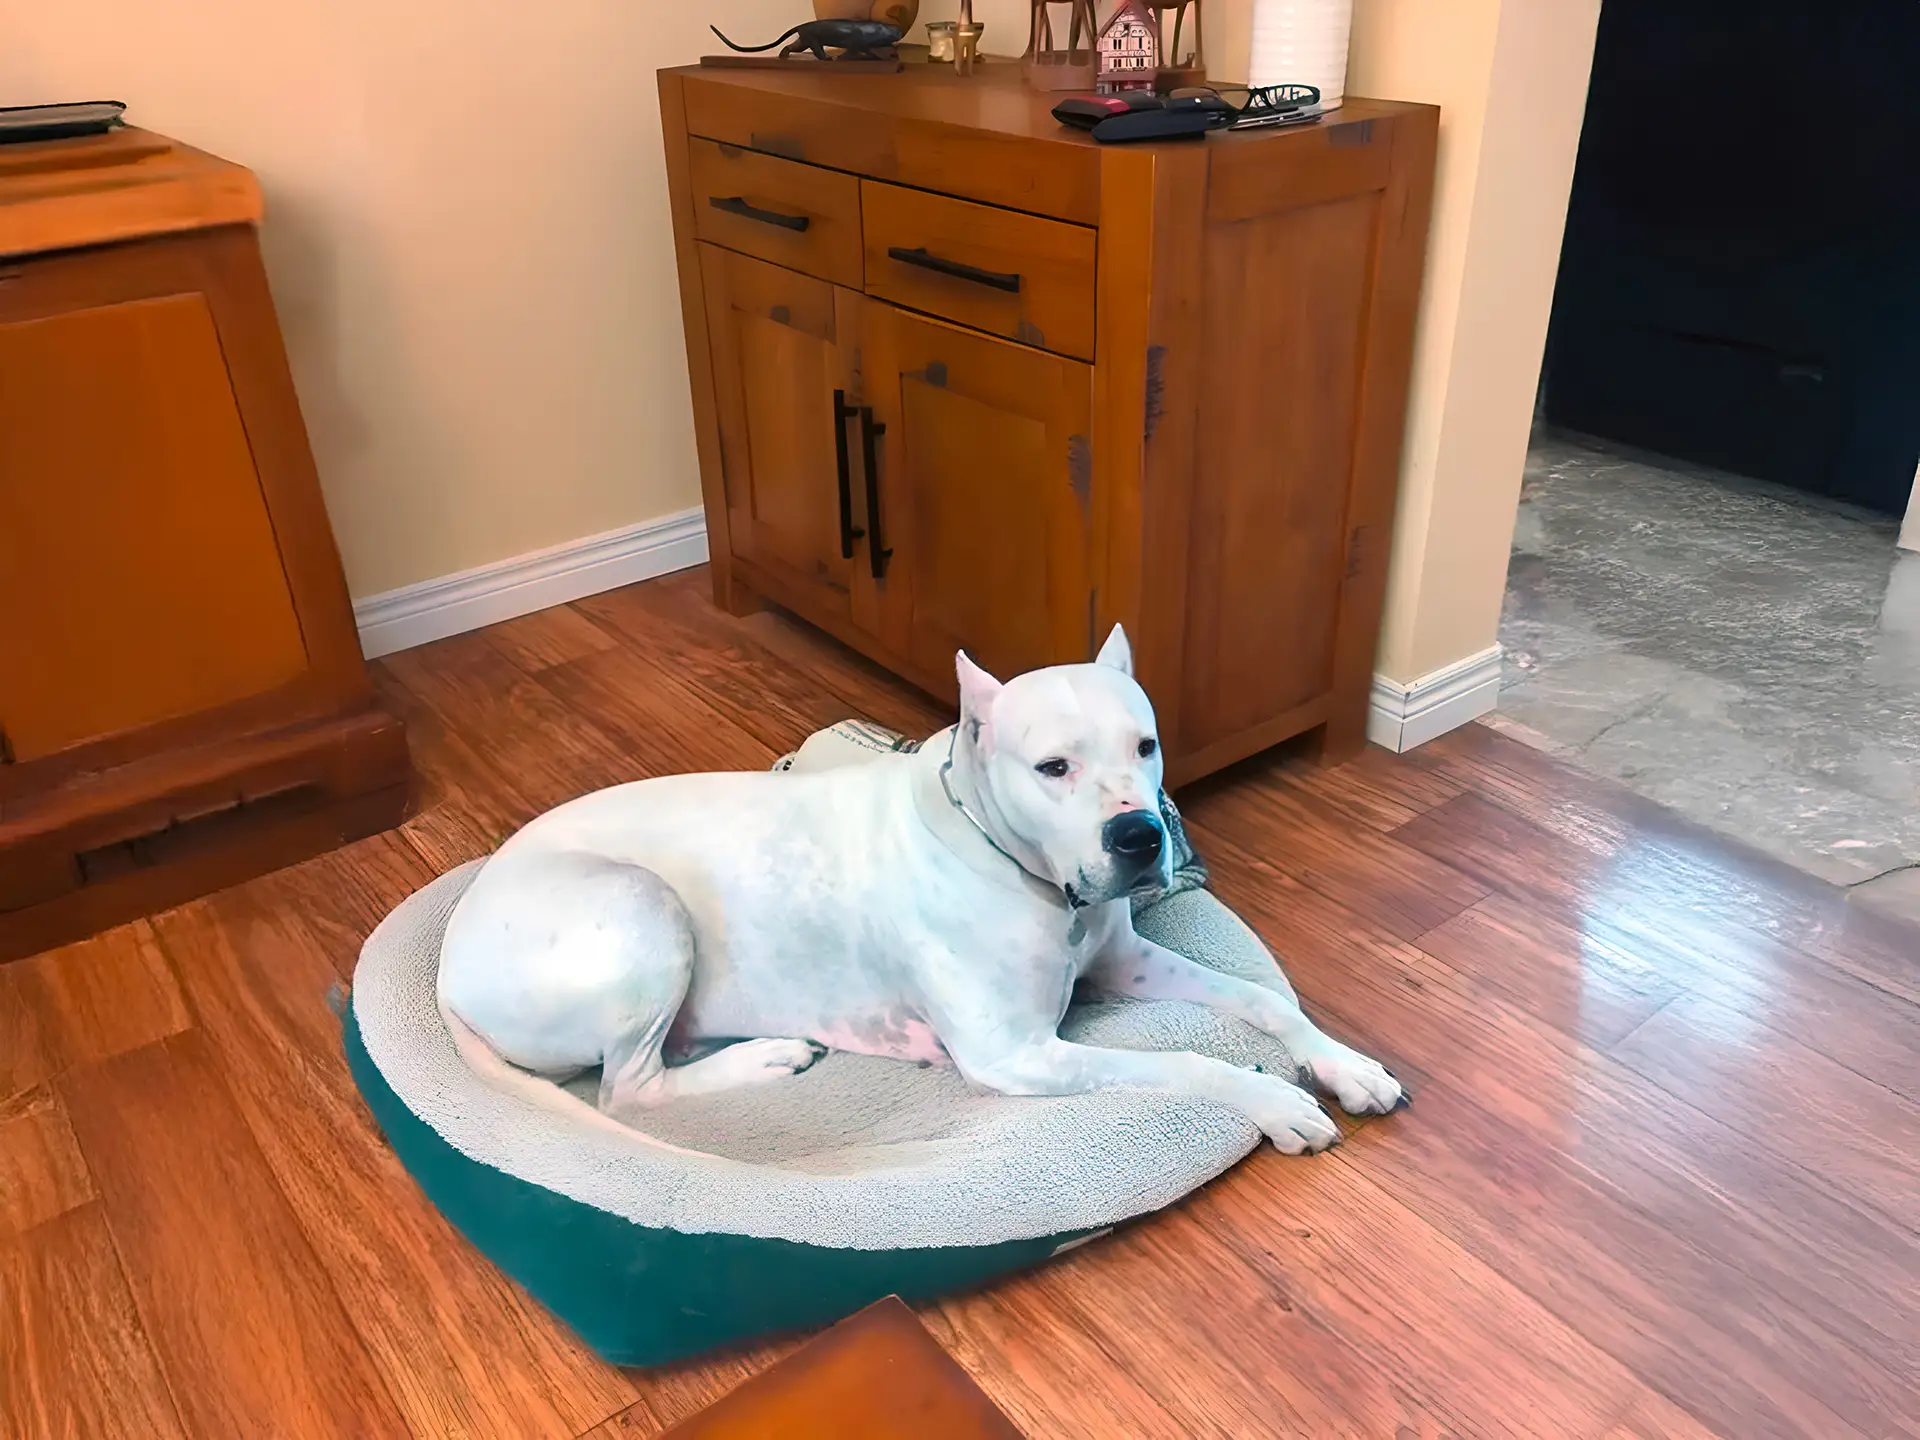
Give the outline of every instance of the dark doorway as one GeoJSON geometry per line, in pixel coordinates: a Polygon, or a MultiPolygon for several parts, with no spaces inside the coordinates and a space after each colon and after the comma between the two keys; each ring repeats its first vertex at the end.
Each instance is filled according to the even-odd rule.
{"type": "Polygon", "coordinates": [[[1894,514],[1905,511],[1920,456],[1920,4],[1910,0],[1607,0],[1602,16],[1546,357],[1544,416],[1553,425],[1894,514]]]}

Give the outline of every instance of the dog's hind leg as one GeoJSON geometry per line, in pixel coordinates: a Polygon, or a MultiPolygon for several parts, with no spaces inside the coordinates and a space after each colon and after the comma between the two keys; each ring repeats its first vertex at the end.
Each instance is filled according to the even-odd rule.
{"type": "Polygon", "coordinates": [[[569,853],[508,854],[489,862],[454,912],[442,950],[440,993],[442,1004],[511,1064],[545,1075],[602,1065],[602,1099],[628,1096],[662,1073],[662,1046],[690,986],[696,959],[692,918],[671,886],[648,869],[593,854],[569,853]]]}

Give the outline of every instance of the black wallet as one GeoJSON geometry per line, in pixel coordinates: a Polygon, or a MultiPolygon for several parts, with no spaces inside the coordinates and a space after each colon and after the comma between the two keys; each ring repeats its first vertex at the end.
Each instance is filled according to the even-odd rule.
{"type": "Polygon", "coordinates": [[[121,124],[125,103],[117,101],[95,101],[26,106],[0,107],[0,144],[50,140],[104,133],[121,124]]]}
{"type": "Polygon", "coordinates": [[[1230,125],[1236,112],[1227,102],[1214,95],[1161,97],[1141,91],[1112,95],[1074,96],[1061,101],[1051,113],[1063,124],[1085,130],[1099,143],[1122,143],[1193,136],[1230,125]]]}

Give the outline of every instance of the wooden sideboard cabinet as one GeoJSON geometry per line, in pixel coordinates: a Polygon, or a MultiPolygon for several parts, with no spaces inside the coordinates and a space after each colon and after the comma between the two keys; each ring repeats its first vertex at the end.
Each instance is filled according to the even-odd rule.
{"type": "Polygon", "coordinates": [[[1089,658],[1112,623],[1126,624],[1177,784],[1311,729],[1336,759],[1363,743],[1392,523],[1412,338],[1430,204],[1437,110],[1358,98],[1313,127],[1214,135],[1202,141],[1104,148],[1051,120],[1052,98],[1023,89],[1016,65],[987,63],[971,79],[911,61],[903,74],[863,75],[797,63],[790,69],[680,68],[659,75],[696,427],[717,599],[732,610],[771,599],[935,694],[954,697],[953,651],[963,646],[998,674],[1089,658]]]}
{"type": "Polygon", "coordinates": [[[30,953],[322,851],[397,822],[406,804],[408,768],[403,728],[373,697],[259,254],[260,191],[249,171],[155,135],[130,128],[95,137],[0,147],[0,960],[30,953]]]}

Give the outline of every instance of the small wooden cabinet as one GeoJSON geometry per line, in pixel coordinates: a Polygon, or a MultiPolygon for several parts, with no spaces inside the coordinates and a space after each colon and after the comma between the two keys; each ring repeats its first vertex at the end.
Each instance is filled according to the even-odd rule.
{"type": "Polygon", "coordinates": [[[0,148],[0,959],[31,952],[298,859],[398,821],[406,800],[407,760],[402,728],[374,702],[258,253],[259,190],[248,171],[148,133],[129,129],[95,137],[0,148]]]}
{"type": "Polygon", "coordinates": [[[900,75],[846,74],[828,66],[664,70],[660,82],[694,408],[717,597],[732,609],[771,599],[940,696],[954,696],[953,651],[964,647],[999,674],[1090,658],[1113,622],[1127,624],[1177,784],[1310,729],[1335,758],[1362,744],[1382,602],[1438,119],[1431,107],[1358,100],[1311,128],[1215,135],[1202,142],[1102,148],[1051,120],[1050,98],[1023,89],[1016,66],[987,64],[971,79],[912,61],[900,75]]]}

